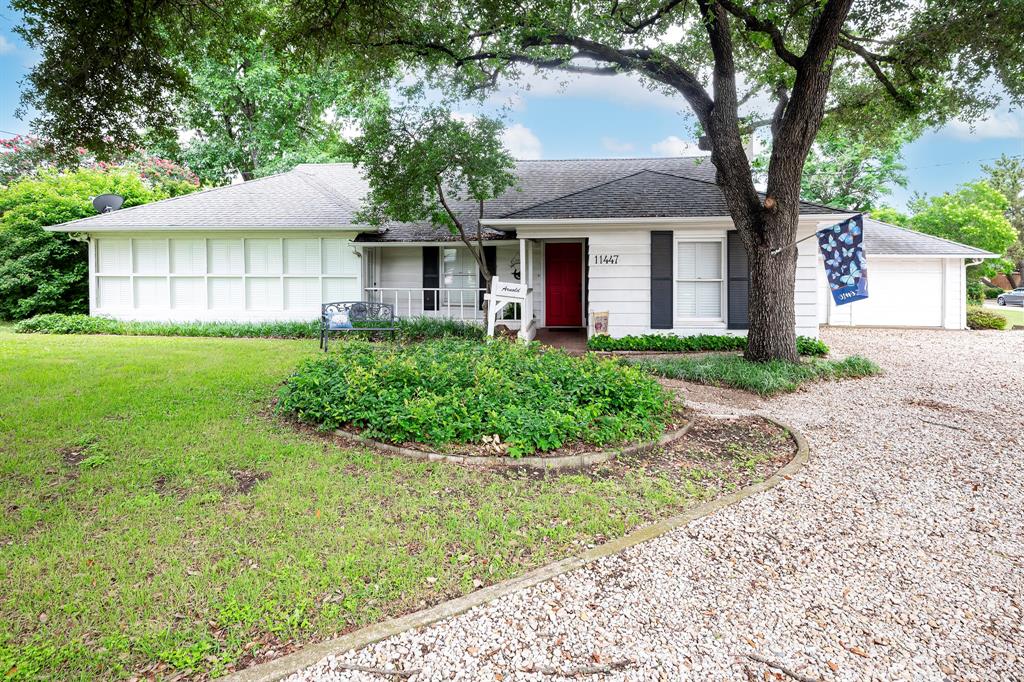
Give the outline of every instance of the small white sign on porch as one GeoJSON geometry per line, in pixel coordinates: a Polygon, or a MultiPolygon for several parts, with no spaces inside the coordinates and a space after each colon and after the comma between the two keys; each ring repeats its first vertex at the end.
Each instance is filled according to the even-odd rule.
{"type": "Polygon", "coordinates": [[[528,286],[524,283],[503,282],[495,275],[491,280],[491,292],[484,295],[489,303],[487,310],[487,336],[493,336],[497,318],[504,306],[511,303],[521,303],[525,301],[528,291],[528,286]]]}
{"type": "Polygon", "coordinates": [[[492,295],[505,299],[509,299],[513,301],[521,301],[525,300],[527,289],[527,285],[523,283],[500,282],[498,277],[492,277],[492,295]]]}

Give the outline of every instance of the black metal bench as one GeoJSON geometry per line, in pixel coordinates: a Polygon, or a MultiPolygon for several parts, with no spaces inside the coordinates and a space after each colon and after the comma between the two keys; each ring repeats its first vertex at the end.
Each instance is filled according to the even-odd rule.
{"type": "Polygon", "coordinates": [[[320,348],[327,352],[329,333],[372,332],[388,332],[393,340],[397,326],[393,305],[384,303],[362,301],[336,302],[322,304],[320,348]]]}

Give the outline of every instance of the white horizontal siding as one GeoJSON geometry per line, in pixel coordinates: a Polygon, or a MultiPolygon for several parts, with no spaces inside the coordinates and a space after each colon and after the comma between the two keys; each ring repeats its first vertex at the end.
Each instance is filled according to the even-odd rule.
{"type": "Polygon", "coordinates": [[[233,320],[316,319],[323,301],[362,299],[359,259],[352,244],[353,232],[341,232],[327,236],[294,231],[277,233],[228,234],[211,232],[205,235],[146,232],[90,235],[90,313],[125,319],[154,320],[233,320]]]}

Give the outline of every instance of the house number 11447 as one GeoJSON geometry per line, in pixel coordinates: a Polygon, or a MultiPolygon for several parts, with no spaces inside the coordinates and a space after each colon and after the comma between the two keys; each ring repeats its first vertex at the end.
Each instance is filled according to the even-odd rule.
{"type": "Polygon", "coordinates": [[[619,254],[593,254],[593,265],[617,265],[619,261],[619,254]]]}

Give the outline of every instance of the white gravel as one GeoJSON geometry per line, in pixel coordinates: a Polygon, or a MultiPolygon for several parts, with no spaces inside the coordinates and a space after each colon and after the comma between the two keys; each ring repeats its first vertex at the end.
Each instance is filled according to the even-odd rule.
{"type": "MultiPolygon", "coordinates": [[[[747,657],[752,653],[806,678],[829,680],[1024,680],[1024,332],[975,332],[832,330],[824,338],[837,354],[863,353],[882,364],[887,374],[874,379],[821,385],[764,403],[759,409],[802,429],[811,444],[811,462],[791,480],[658,539],[420,631],[405,633],[336,660],[368,666],[423,670],[415,680],[546,680],[569,679],[676,680],[763,680],[768,667],[747,657]],[[530,670],[563,670],[626,660],[626,666],[603,676],[562,677],[530,670]]],[[[380,675],[338,670],[333,656],[288,680],[382,680],[380,675]]],[[[739,412],[727,405],[703,404],[708,413],[739,412]]]]}

